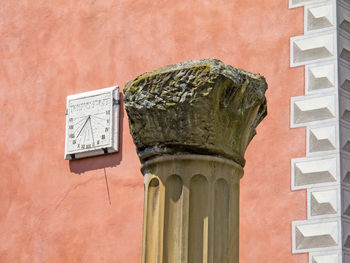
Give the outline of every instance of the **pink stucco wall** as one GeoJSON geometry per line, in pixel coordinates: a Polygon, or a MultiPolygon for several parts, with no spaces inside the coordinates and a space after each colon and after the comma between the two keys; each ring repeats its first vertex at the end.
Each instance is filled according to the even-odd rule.
{"type": "Polygon", "coordinates": [[[244,263],[307,263],[306,255],[291,255],[291,221],[306,218],[305,192],[290,192],[290,158],[305,156],[305,130],[289,128],[289,97],[302,94],[304,77],[302,68],[289,69],[289,38],[303,32],[303,13],[301,8],[288,10],[288,0],[184,0],[180,1],[150,0],[51,0],[2,0],[0,7],[0,225],[0,262],[140,262],[141,250],[143,199],[143,179],[139,169],[140,165],[129,133],[126,114],[121,112],[121,150],[118,154],[75,161],[64,161],[65,100],[67,95],[117,85],[121,86],[138,75],[164,65],[186,60],[213,57],[230,64],[265,76],[269,85],[267,94],[269,115],[262,123],[246,154],[247,163],[241,189],[240,259],[244,263]],[[107,190],[108,181],[110,201],[107,190]]]}

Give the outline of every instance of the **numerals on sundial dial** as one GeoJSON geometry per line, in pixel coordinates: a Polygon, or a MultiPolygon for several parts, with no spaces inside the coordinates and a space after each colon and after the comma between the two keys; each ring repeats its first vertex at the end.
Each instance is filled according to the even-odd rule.
{"type": "Polygon", "coordinates": [[[69,141],[70,151],[79,150],[86,150],[101,146],[109,147],[111,136],[110,137],[111,121],[111,105],[113,102],[109,96],[103,95],[98,95],[92,97],[74,100],[70,104],[68,107],[69,121],[69,141]]]}
{"type": "Polygon", "coordinates": [[[66,151],[65,158],[68,159],[80,158],[94,155],[103,154],[107,152],[112,152],[117,150],[117,138],[114,138],[117,134],[116,126],[118,121],[114,119],[118,116],[118,112],[119,106],[117,102],[118,96],[118,88],[115,87],[69,96],[67,100],[66,141],[66,151]]]}

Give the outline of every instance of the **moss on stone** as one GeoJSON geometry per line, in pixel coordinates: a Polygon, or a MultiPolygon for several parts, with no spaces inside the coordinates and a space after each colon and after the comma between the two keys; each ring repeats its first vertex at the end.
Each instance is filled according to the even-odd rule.
{"type": "Polygon", "coordinates": [[[218,60],[210,59],[195,61],[190,61],[163,67],[141,75],[126,85],[124,89],[125,97],[125,105],[130,123],[130,129],[140,157],[142,161],[156,155],[166,153],[172,154],[181,152],[186,153],[191,152],[224,156],[244,165],[244,153],[249,142],[255,134],[255,128],[266,115],[266,100],[264,94],[267,88],[266,80],[261,75],[252,73],[226,65],[218,60]]]}

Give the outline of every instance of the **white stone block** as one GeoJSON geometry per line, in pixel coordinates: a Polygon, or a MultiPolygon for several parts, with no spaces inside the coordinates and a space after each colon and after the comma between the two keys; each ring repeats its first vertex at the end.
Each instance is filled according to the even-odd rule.
{"type": "Polygon", "coordinates": [[[340,96],[340,119],[343,121],[350,123],[350,99],[348,97],[344,96],[340,96]]]}
{"type": "Polygon", "coordinates": [[[350,130],[349,128],[342,125],[340,127],[340,143],[341,151],[346,154],[349,155],[350,155],[350,130]]]}
{"type": "Polygon", "coordinates": [[[343,216],[350,217],[350,189],[347,188],[343,188],[342,191],[342,212],[343,216]]]}
{"type": "Polygon", "coordinates": [[[310,218],[319,216],[330,215],[336,215],[338,212],[338,207],[339,197],[337,188],[329,189],[326,190],[318,188],[317,190],[311,188],[308,192],[308,213],[310,218]]]}
{"type": "Polygon", "coordinates": [[[307,133],[307,152],[308,154],[324,152],[325,151],[329,151],[336,150],[337,140],[336,132],[336,128],[335,124],[330,126],[320,127],[314,127],[308,128],[307,133]]]}
{"type": "Polygon", "coordinates": [[[292,98],[291,107],[292,107],[291,112],[292,112],[291,117],[291,126],[294,127],[304,126],[308,123],[324,120],[331,120],[336,118],[336,104],[334,95],[324,95],[326,96],[312,97],[308,96],[302,97],[298,97],[292,98]]]}
{"type": "Polygon", "coordinates": [[[350,0],[336,0],[337,2],[349,7],[350,9],[350,0]]]}
{"type": "Polygon", "coordinates": [[[336,254],[332,254],[334,255],[312,255],[311,258],[310,263],[340,263],[339,260],[339,256],[336,254]]]}
{"type": "Polygon", "coordinates": [[[348,64],[350,64],[350,39],[344,37],[340,35],[339,35],[338,39],[339,51],[339,59],[344,62],[348,64]]]}
{"type": "MultiPolygon", "coordinates": [[[[350,10],[348,10],[344,8],[338,8],[338,13],[337,18],[338,20],[339,30],[344,32],[350,34],[350,10]]],[[[350,1],[348,1],[349,2],[350,4],[350,1]]]]}
{"type": "Polygon", "coordinates": [[[313,35],[301,36],[291,38],[291,67],[302,65],[313,62],[320,61],[327,59],[334,58],[336,54],[336,38],[335,33],[331,31],[331,32],[313,35]]]}
{"type": "Polygon", "coordinates": [[[348,250],[350,249],[350,222],[346,220],[343,220],[342,223],[342,227],[343,233],[342,237],[343,243],[343,247],[348,250]]]}
{"type": "Polygon", "coordinates": [[[340,87],[344,90],[348,92],[350,92],[350,68],[344,65],[340,65],[339,68],[339,81],[340,87]]]}
{"type": "Polygon", "coordinates": [[[341,165],[342,169],[341,167],[342,181],[343,183],[350,184],[350,160],[346,158],[342,158],[341,161],[341,165]]]}
{"type": "Polygon", "coordinates": [[[335,25],[335,18],[334,5],[333,5],[329,3],[318,6],[306,6],[305,9],[305,30],[306,32],[314,30],[324,29],[325,28],[334,27],[335,25]]]}
{"type": "Polygon", "coordinates": [[[317,91],[319,91],[330,88],[334,88],[336,83],[336,78],[335,69],[336,67],[334,63],[330,63],[332,64],[314,65],[306,65],[306,69],[305,70],[306,74],[305,83],[306,89],[306,93],[317,91]]]}
{"type": "Polygon", "coordinates": [[[344,253],[343,257],[344,261],[342,262],[346,263],[350,262],[350,254],[344,253]]]}
{"type": "Polygon", "coordinates": [[[317,220],[299,221],[293,222],[293,253],[302,253],[314,251],[320,251],[327,248],[329,249],[339,247],[340,233],[340,225],[339,220],[329,219],[325,220],[317,220]]]}
{"type": "Polygon", "coordinates": [[[319,0],[289,0],[289,7],[292,8],[298,7],[301,6],[308,4],[316,3],[321,2],[323,1],[319,0]]]}
{"type": "Polygon", "coordinates": [[[334,183],[337,181],[337,172],[338,170],[337,165],[337,161],[336,157],[330,157],[326,158],[312,158],[292,159],[292,189],[294,190],[313,187],[317,185],[322,185],[334,183]]]}

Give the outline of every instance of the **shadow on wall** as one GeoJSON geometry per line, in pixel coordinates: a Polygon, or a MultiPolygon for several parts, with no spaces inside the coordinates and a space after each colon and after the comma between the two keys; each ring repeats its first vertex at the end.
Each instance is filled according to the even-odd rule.
{"type": "Polygon", "coordinates": [[[120,102],[119,113],[119,151],[116,153],[81,159],[73,160],[69,161],[70,172],[80,174],[85,172],[105,168],[110,167],[114,167],[120,164],[122,159],[123,145],[123,130],[124,108],[124,104],[123,100],[124,96],[123,93],[119,93],[119,98],[120,102]]]}

